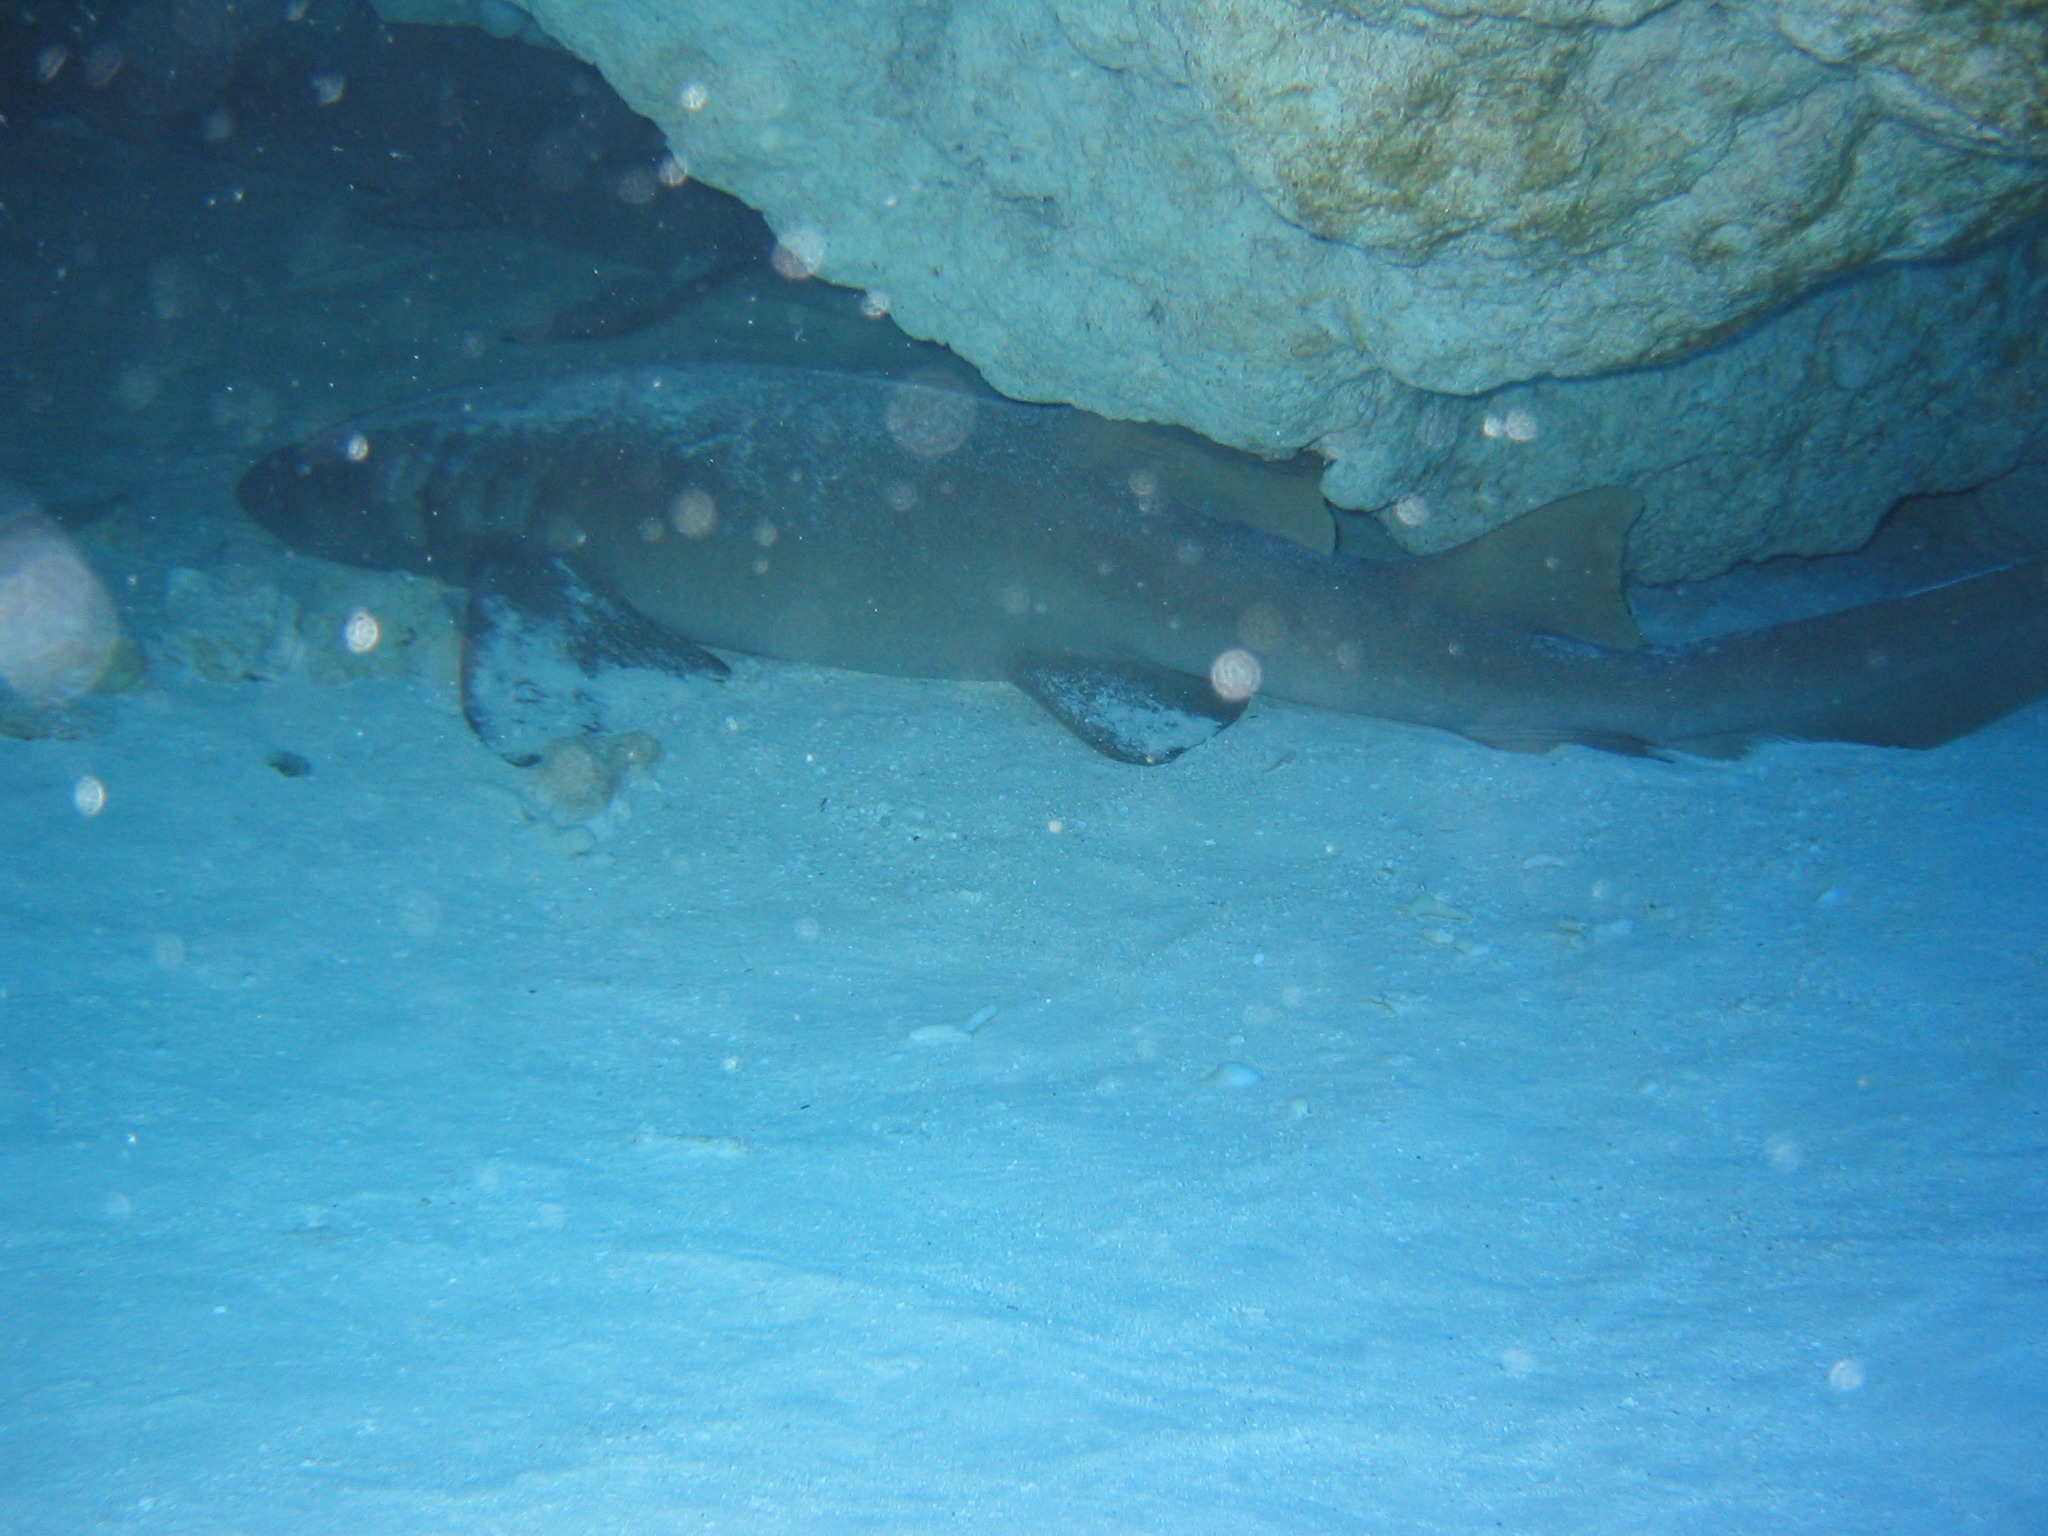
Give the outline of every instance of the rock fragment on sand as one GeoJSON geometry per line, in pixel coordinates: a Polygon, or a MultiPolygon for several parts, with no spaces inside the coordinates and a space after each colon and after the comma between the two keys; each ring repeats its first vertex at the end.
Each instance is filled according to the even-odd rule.
{"type": "Polygon", "coordinates": [[[37,707],[58,707],[94,688],[112,665],[121,632],[111,597],[62,528],[39,509],[0,505],[0,681],[24,702],[37,707]]]}
{"type": "Polygon", "coordinates": [[[637,731],[612,735],[598,734],[559,739],[548,744],[530,782],[533,796],[548,817],[560,825],[583,823],[605,812],[632,778],[658,761],[662,751],[652,737],[637,731]]]}
{"type": "Polygon", "coordinates": [[[1238,1061],[1227,1061],[1218,1065],[1208,1076],[1206,1080],[1212,1086],[1235,1090],[1246,1090],[1260,1086],[1264,1081],[1263,1075],[1255,1068],[1246,1063],[1238,1061]]]}

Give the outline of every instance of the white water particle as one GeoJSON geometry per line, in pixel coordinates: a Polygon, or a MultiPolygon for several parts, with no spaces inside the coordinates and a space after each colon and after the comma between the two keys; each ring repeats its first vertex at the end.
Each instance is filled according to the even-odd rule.
{"type": "Polygon", "coordinates": [[[1218,697],[1228,702],[1238,702],[1250,699],[1258,692],[1263,680],[1263,668],[1257,657],[1246,649],[1232,648],[1220,653],[1211,664],[1210,681],[1218,697]]]}
{"type": "Polygon", "coordinates": [[[801,225],[788,230],[779,237],[771,257],[771,264],[778,275],[791,280],[803,280],[814,276],[826,262],[827,242],[823,233],[813,226],[801,225]]]}
{"type": "Polygon", "coordinates": [[[716,504],[711,496],[699,488],[685,491],[677,500],[671,510],[670,521],[679,534],[691,539],[700,539],[709,535],[715,530],[717,522],[716,504]]]}
{"type": "Polygon", "coordinates": [[[359,607],[350,613],[345,623],[343,636],[346,647],[352,654],[363,655],[375,650],[381,641],[381,623],[369,609],[359,607]]]}

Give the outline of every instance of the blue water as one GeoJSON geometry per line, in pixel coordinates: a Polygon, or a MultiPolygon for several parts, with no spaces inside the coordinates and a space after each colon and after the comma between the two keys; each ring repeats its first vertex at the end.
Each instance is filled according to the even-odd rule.
{"type": "MultiPolygon", "coordinates": [[[[0,779],[0,1530],[297,1533],[794,1531],[2024,1533],[2048,1529],[2048,1065],[2048,712],[2037,706],[1937,752],[1771,746],[1733,764],[1508,754],[1421,730],[1268,703],[1172,768],[1145,773],[1095,758],[1010,689],[882,679],[740,658],[728,683],[683,682],[651,699],[661,756],[579,817],[477,746],[457,707],[453,606],[431,585],[297,561],[241,518],[232,483],[256,452],[361,406],[466,379],[663,357],[803,358],[902,370],[934,361],[836,291],[775,278],[750,215],[706,202],[686,228],[612,190],[660,147],[623,115],[576,128],[580,185],[521,198],[448,136],[432,177],[368,186],[376,120],[426,146],[402,78],[350,85],[374,104],[337,168],[305,153],[280,89],[221,81],[146,127],[79,90],[77,58],[38,96],[17,82],[0,135],[1,474],[56,515],[115,596],[148,681],[61,712],[7,713],[0,779]],[[716,257],[718,282],[623,335],[548,339],[552,320],[680,246],[716,257]],[[199,131],[225,92],[241,126],[218,141],[199,131]]],[[[10,33],[25,82],[46,32],[10,33]]]]}

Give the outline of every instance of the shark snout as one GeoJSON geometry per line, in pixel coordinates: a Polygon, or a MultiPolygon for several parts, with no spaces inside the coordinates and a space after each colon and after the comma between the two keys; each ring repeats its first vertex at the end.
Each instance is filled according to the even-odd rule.
{"type": "Polygon", "coordinates": [[[430,563],[418,540],[407,538],[383,477],[362,453],[351,453],[352,435],[343,430],[282,448],[257,461],[241,476],[236,492],[239,503],[257,523],[299,551],[346,564],[426,571],[430,563]]]}

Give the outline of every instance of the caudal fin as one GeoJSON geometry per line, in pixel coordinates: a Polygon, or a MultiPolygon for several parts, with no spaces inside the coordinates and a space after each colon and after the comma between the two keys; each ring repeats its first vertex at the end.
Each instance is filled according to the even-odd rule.
{"type": "MultiPolygon", "coordinates": [[[[1718,641],[1716,661],[1742,678],[1745,692],[1760,702],[1754,736],[1928,749],[1960,737],[2048,694],[2048,561],[2034,561],[1962,579],[1912,595],[1718,641]]],[[[1716,735],[1664,745],[1724,756],[1729,735],[1716,735]]]]}

